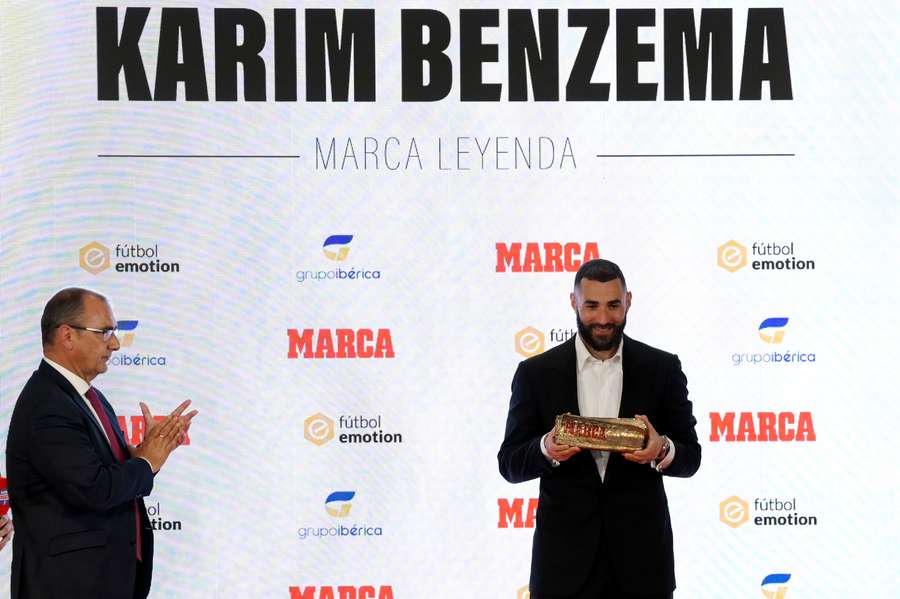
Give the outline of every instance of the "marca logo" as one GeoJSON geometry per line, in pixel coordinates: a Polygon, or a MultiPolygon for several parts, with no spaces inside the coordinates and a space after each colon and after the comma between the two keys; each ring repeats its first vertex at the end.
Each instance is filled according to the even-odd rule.
{"type": "Polygon", "coordinates": [[[323,247],[324,255],[329,259],[335,261],[343,261],[347,259],[349,252],[349,245],[353,238],[353,235],[331,235],[324,240],[323,247]]]}
{"type": "Polygon", "coordinates": [[[761,590],[763,595],[768,599],[785,599],[788,588],[785,584],[790,580],[791,575],[787,573],[776,573],[767,575],[763,580],[761,584],[761,590]]]}
{"type": "Polygon", "coordinates": [[[811,412],[779,412],[756,412],[727,413],[710,412],[711,433],[709,439],[714,442],[722,440],[726,442],[786,441],[817,441],[811,412]]]}
{"type": "Polygon", "coordinates": [[[544,333],[537,329],[529,326],[517,332],[515,336],[515,351],[526,358],[542,353],[545,348],[545,338],[544,333]]]}
{"type": "Polygon", "coordinates": [[[583,262],[599,258],[599,251],[597,242],[588,242],[583,245],[577,242],[560,243],[556,242],[546,242],[542,243],[530,242],[513,242],[508,244],[503,242],[496,242],[496,272],[570,272],[576,272],[583,262]]]}
{"type": "Polygon", "coordinates": [[[514,528],[533,528],[539,501],[538,498],[529,498],[526,506],[525,499],[521,498],[515,498],[511,501],[506,498],[498,498],[498,528],[509,528],[511,522],[514,528]]]}
{"type": "Polygon", "coordinates": [[[79,253],[79,263],[81,268],[94,275],[98,274],[109,268],[111,264],[110,257],[110,250],[105,246],[95,241],[80,248],[79,253]]]}
{"type": "Polygon", "coordinates": [[[395,358],[390,329],[357,329],[304,329],[302,333],[295,329],[288,329],[289,346],[287,355],[288,359],[307,358],[323,359],[338,358],[395,358]]]}
{"type": "Polygon", "coordinates": [[[767,343],[779,344],[783,341],[784,335],[784,329],[788,323],[788,318],[777,317],[775,318],[767,318],[760,324],[758,330],[760,338],[767,343]]]}
{"type": "Polygon", "coordinates": [[[134,332],[140,322],[136,320],[119,320],[117,323],[117,336],[122,347],[130,347],[133,343],[135,334],[134,332]]]}
{"type": "Polygon", "coordinates": [[[528,585],[525,585],[517,590],[517,596],[516,594],[517,599],[530,599],[530,591],[528,585]]]}
{"type": "MultiPolygon", "coordinates": [[[[127,443],[134,446],[141,444],[145,435],[145,425],[143,415],[120,416],[117,419],[119,427],[127,443]]],[[[190,445],[189,433],[185,432],[182,445],[186,446],[190,445]]],[[[154,416],[154,420],[157,422],[165,420],[166,416],[159,416],[154,416]]]]}
{"type": "Polygon", "coordinates": [[[328,495],[325,501],[325,505],[327,513],[332,516],[338,518],[344,518],[349,516],[352,504],[351,502],[355,495],[355,491],[337,491],[328,495]]]}
{"type": "Polygon", "coordinates": [[[747,522],[749,518],[749,507],[746,501],[737,496],[731,496],[720,503],[719,510],[719,515],[720,521],[733,528],[737,528],[747,522]]]}
{"type": "Polygon", "coordinates": [[[289,587],[290,599],[393,599],[392,585],[373,586],[341,586],[323,586],[289,587]]]}
{"type": "Polygon", "coordinates": [[[304,422],[304,437],[313,444],[320,446],[334,438],[334,421],[322,413],[317,413],[307,418],[304,422]]]}

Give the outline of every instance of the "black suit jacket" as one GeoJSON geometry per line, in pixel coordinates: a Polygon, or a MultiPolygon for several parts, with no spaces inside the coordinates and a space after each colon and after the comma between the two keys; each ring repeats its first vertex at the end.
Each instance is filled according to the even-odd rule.
{"type": "MultiPolygon", "coordinates": [[[[132,458],[117,464],[106,437],[83,399],[63,376],[43,360],[25,386],[17,401],[11,418],[6,451],[10,504],[15,524],[11,578],[11,598],[120,599],[145,596],[149,591],[153,552],[152,532],[143,501],[138,500],[142,531],[142,568],[137,568],[134,545],[136,536],[133,500],[149,494],[153,485],[153,473],[145,460],[132,458]]],[[[128,451],[113,411],[104,397],[99,395],[120,444],[127,455],[128,451]]]]}
{"type": "MultiPolygon", "coordinates": [[[[638,594],[668,593],[675,588],[672,533],[662,475],[649,466],[630,462],[617,453],[611,454],[603,482],[590,452],[583,450],[554,469],[539,448],[542,436],[553,428],[556,416],[565,412],[578,413],[575,342],[581,342],[574,338],[520,364],[514,378],[505,435],[498,456],[500,472],[508,482],[518,483],[540,477],[540,493],[533,544],[530,587],[533,593],[573,594],[582,588],[599,555],[608,560],[623,591],[638,594]]],[[[701,456],[691,404],[687,397],[686,380],[677,357],[626,337],[623,346],[623,385],[619,417],[645,414],[659,434],[668,436],[676,447],[675,459],[663,473],[668,476],[689,477],[699,468],[701,456]]]]}

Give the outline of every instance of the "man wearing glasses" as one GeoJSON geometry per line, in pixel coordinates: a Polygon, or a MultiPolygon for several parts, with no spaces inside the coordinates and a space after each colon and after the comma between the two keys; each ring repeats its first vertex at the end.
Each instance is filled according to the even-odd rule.
{"type": "Polygon", "coordinates": [[[162,468],[171,452],[179,445],[196,411],[183,414],[190,401],[185,401],[167,417],[157,423],[145,404],[140,403],[145,421],[145,439],[137,448],[126,444],[110,404],[90,383],[107,369],[111,354],[119,349],[115,319],[109,302],[101,295],[85,289],[69,288],[56,293],[45,306],[41,326],[44,358],[26,384],[17,401],[10,422],[6,453],[10,506],[15,519],[11,581],[11,597],[142,599],[149,593],[153,551],[152,532],[143,499],[153,488],[155,474],[162,468]]]}

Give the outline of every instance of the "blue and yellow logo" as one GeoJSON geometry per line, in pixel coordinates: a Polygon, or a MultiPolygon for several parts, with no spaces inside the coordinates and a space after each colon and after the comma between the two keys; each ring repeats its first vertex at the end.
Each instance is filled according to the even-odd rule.
{"type": "Polygon", "coordinates": [[[338,491],[330,493],[325,501],[326,512],[330,515],[337,518],[343,518],[348,516],[352,506],[351,502],[355,495],[355,491],[338,491]]]}
{"type": "Polygon", "coordinates": [[[127,347],[131,346],[134,340],[135,333],[134,332],[138,326],[139,320],[119,320],[117,323],[117,336],[122,347],[127,347]]]}
{"type": "Polygon", "coordinates": [[[774,573],[766,576],[761,583],[761,590],[764,596],[768,599],[784,599],[786,595],[788,588],[785,583],[790,580],[791,575],[787,573],[774,573]]]}
{"type": "Polygon", "coordinates": [[[760,324],[758,330],[760,338],[766,343],[779,344],[783,341],[784,333],[784,329],[788,323],[789,318],[778,317],[774,318],[767,318],[760,324]]]}
{"type": "Polygon", "coordinates": [[[349,253],[349,245],[353,238],[353,235],[332,235],[327,237],[323,244],[323,251],[326,257],[334,261],[345,261],[349,253]]]}

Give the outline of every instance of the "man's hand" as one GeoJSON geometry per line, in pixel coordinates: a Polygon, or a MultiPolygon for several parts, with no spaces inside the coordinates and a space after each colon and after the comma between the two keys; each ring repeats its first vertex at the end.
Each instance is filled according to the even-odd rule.
{"type": "Polygon", "coordinates": [[[565,445],[556,443],[556,436],[557,430],[555,426],[544,438],[544,448],[547,454],[550,458],[559,462],[564,462],[580,451],[580,447],[565,445]]]}
{"type": "Polygon", "coordinates": [[[663,443],[662,437],[660,436],[645,415],[636,415],[635,418],[642,420],[646,425],[648,429],[648,441],[645,448],[636,451],[623,453],[623,457],[627,460],[638,463],[647,464],[656,459],[662,449],[663,443]]]}
{"type": "Polygon", "coordinates": [[[188,426],[196,411],[186,416],[181,415],[190,403],[189,399],[178,406],[171,414],[161,421],[155,421],[153,416],[146,404],[140,403],[145,423],[145,432],[143,442],[131,452],[134,457],[148,460],[154,473],[159,471],[167,459],[169,455],[182,441],[186,426],[188,426]]]}
{"type": "Polygon", "coordinates": [[[5,516],[0,517],[0,550],[2,550],[12,538],[14,529],[12,521],[7,518],[9,517],[5,516]]]}

